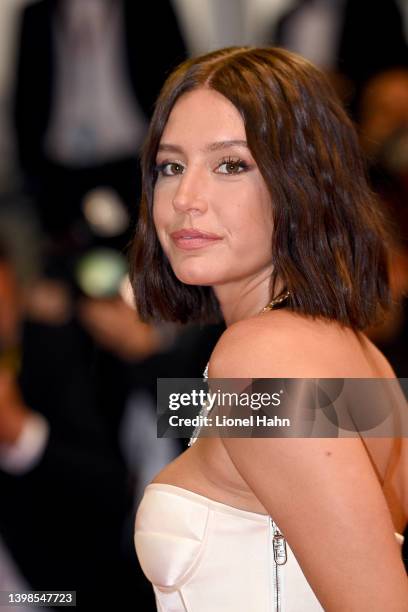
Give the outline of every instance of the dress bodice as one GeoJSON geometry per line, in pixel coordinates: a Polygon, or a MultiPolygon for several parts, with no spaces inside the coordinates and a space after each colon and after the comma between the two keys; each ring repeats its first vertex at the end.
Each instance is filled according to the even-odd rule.
{"type": "Polygon", "coordinates": [[[321,612],[322,608],[305,578],[289,546],[285,542],[285,550],[274,549],[274,525],[269,516],[243,510],[217,502],[182,488],[165,484],[152,484],[147,487],[136,517],[135,544],[141,567],[146,575],[153,584],[158,608],[162,612],[260,612],[272,612],[276,610],[321,612]]]}
{"type": "MultiPolygon", "coordinates": [[[[149,485],[137,512],[135,530],[135,546],[142,569],[153,585],[159,612],[266,612],[321,612],[323,609],[306,579],[291,549],[282,537],[283,545],[276,525],[269,516],[236,508],[173,485],[155,483],[149,485]]],[[[396,534],[397,539],[402,542],[401,534],[396,534]]]]}

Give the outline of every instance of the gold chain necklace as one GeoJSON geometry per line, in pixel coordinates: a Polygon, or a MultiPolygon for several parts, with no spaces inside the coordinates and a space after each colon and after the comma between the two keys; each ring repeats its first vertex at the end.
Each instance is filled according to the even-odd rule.
{"type": "Polygon", "coordinates": [[[279,304],[288,298],[291,294],[289,290],[287,290],[272,300],[262,309],[260,314],[264,312],[272,310],[277,304],[279,304]]]}
{"type": "MultiPolygon", "coordinates": [[[[278,304],[282,302],[288,298],[292,293],[288,290],[287,290],[269,302],[262,310],[260,314],[267,311],[271,310],[278,304]]],[[[198,425],[194,430],[194,431],[187,446],[191,447],[194,444],[198,437],[202,426],[198,425]]],[[[209,410],[204,402],[200,412],[200,416],[208,414],[209,410]]],[[[208,381],[208,370],[209,364],[208,362],[204,370],[203,377],[204,381],[208,381]]]]}

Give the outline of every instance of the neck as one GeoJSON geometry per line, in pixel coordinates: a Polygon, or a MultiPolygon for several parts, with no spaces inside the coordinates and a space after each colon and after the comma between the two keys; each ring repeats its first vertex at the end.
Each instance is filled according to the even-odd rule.
{"type": "Polygon", "coordinates": [[[270,270],[268,275],[261,279],[256,279],[246,280],[241,283],[238,282],[220,286],[214,286],[213,289],[219,303],[227,327],[238,321],[250,318],[259,315],[264,307],[270,302],[272,298],[284,291],[282,283],[277,281],[274,296],[271,295],[270,276],[270,270]]]}

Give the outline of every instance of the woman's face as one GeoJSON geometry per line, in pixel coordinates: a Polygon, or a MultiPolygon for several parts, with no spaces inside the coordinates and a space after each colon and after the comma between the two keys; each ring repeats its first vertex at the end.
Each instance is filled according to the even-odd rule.
{"type": "Polygon", "coordinates": [[[272,271],[271,256],[272,219],[271,200],[265,183],[246,143],[246,134],[241,115],[231,102],[214,90],[201,88],[182,95],[173,108],[163,133],[156,160],[158,176],[154,191],[154,221],[159,240],[177,278],[187,284],[219,286],[233,282],[268,277],[272,271]]]}

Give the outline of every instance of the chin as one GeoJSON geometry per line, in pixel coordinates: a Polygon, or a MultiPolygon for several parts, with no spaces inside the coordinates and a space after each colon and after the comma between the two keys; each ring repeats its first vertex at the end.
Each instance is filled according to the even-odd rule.
{"type": "Polygon", "coordinates": [[[203,276],[199,275],[195,276],[194,275],[188,276],[187,275],[179,276],[177,274],[177,278],[184,284],[198,286],[211,286],[214,284],[213,281],[208,278],[208,276],[203,276]]]}
{"type": "Polygon", "coordinates": [[[174,269],[174,272],[179,281],[185,284],[189,285],[206,286],[210,286],[214,284],[216,280],[213,274],[208,271],[204,271],[201,266],[201,269],[174,269]]]}

